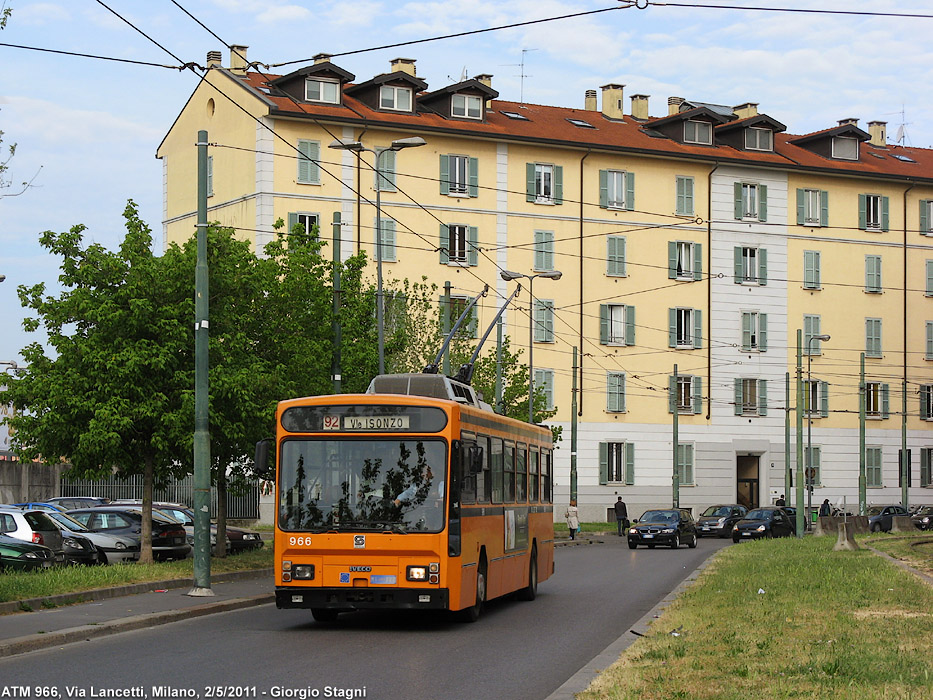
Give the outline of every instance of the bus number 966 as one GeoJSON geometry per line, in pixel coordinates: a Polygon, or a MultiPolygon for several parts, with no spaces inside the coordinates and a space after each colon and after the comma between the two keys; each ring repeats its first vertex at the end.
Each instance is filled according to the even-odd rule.
{"type": "Polygon", "coordinates": [[[289,546],[311,546],[311,536],[290,536],[289,539],[289,546]]]}

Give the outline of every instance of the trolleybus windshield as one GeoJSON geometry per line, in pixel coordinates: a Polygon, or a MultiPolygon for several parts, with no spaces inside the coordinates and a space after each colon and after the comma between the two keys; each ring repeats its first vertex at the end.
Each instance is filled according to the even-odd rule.
{"type": "Polygon", "coordinates": [[[279,475],[278,526],[287,531],[321,531],[440,532],[444,525],[447,448],[444,440],[416,438],[375,439],[336,436],[330,439],[291,438],[282,442],[279,475]]]}

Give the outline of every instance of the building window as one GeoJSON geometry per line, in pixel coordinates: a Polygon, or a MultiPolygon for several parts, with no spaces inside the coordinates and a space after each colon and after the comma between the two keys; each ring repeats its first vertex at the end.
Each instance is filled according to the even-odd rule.
{"type": "Polygon", "coordinates": [[[773,151],[773,137],[772,130],[754,127],[745,129],[745,147],[750,150],[773,151]]]}
{"type": "Polygon", "coordinates": [[[440,255],[440,263],[445,264],[468,264],[473,267],[478,264],[478,232],[477,227],[455,224],[441,224],[439,245],[440,255]]]}
{"type": "Polygon", "coordinates": [[[562,167],[550,164],[538,163],[526,163],[526,201],[542,204],[562,204],[562,167]]]}
{"type": "MultiPolygon", "coordinates": [[[[471,301],[471,297],[452,295],[447,299],[448,319],[448,328],[452,329],[454,325],[463,313],[471,301]]],[[[461,337],[474,338],[478,338],[478,307],[474,305],[458,330],[457,335],[461,337]]]]}
{"type": "Polygon", "coordinates": [[[712,125],[708,122],[689,120],[684,123],[684,143],[691,143],[708,145],[712,145],[712,125]]]}
{"type": "Polygon", "coordinates": [[[752,284],[764,286],[767,282],[767,250],[763,248],[736,246],[734,250],[734,280],[736,284],[752,284]]]}
{"type": "Polygon", "coordinates": [[[754,311],[744,311],[742,315],[742,352],[765,352],[767,348],[767,314],[754,311]]]}
{"type": "Polygon", "coordinates": [[[920,220],[920,231],[921,235],[933,235],[933,200],[920,200],[920,212],[919,216],[920,220]]]}
{"type": "Polygon", "coordinates": [[[315,213],[310,213],[294,212],[288,214],[288,228],[287,233],[290,235],[295,235],[311,237],[319,237],[320,215],[315,213]],[[295,227],[301,225],[301,230],[295,227]]]}
{"type": "Polygon", "coordinates": [[[866,334],[866,357],[878,358],[882,358],[882,320],[875,318],[867,318],[865,322],[866,334]]]}
{"type": "Polygon", "coordinates": [[[702,279],[702,244],[683,241],[668,241],[668,248],[669,260],[668,275],[669,279],[690,280],[697,281],[702,279]]]}
{"type": "Polygon", "coordinates": [[[822,340],[813,340],[811,343],[811,339],[821,334],[821,316],[817,315],[804,315],[804,320],[802,353],[805,355],[821,355],[822,340]]]}
{"type": "Polygon", "coordinates": [[[734,212],[736,220],[757,220],[763,222],[767,220],[767,186],[760,184],[735,182],[734,187],[734,195],[735,201],[734,212]]]}
{"type": "Polygon", "coordinates": [[[828,191],[797,188],[797,225],[828,227],[828,191]]]}
{"type": "Polygon", "coordinates": [[[751,378],[735,378],[734,390],[735,394],[735,415],[752,416],[762,416],[767,415],[767,380],[751,378]]]}
{"type": "Polygon", "coordinates": [[[859,154],[859,142],[856,138],[836,136],[832,140],[832,157],[837,158],[851,160],[858,160],[859,154]]]}
{"type": "Polygon", "coordinates": [[[634,485],[634,442],[607,442],[599,444],[600,458],[600,484],[613,483],[628,485],[634,485]]]}
{"type": "Polygon", "coordinates": [[[616,413],[625,412],[626,408],[625,401],[625,374],[616,372],[608,372],[607,375],[606,411],[616,413]]]}
{"type": "Polygon", "coordinates": [[[382,85],[380,89],[380,108],[388,110],[410,112],[412,107],[412,89],[407,87],[382,85]]]}
{"type": "Polygon", "coordinates": [[[449,155],[441,154],[440,159],[440,194],[462,197],[478,197],[478,159],[462,155],[449,155]]]}
{"type": "Polygon", "coordinates": [[[694,485],[694,445],[690,443],[679,443],[677,446],[677,466],[679,481],[680,485],[694,485]]]}
{"type": "Polygon", "coordinates": [[[804,415],[810,418],[815,418],[828,417],[828,383],[824,381],[814,380],[805,380],[803,384],[804,396],[804,415]]]}
{"type": "Polygon", "coordinates": [[[545,410],[550,411],[554,410],[554,401],[553,384],[554,374],[553,370],[547,369],[535,369],[534,386],[535,393],[539,390],[543,391],[546,401],[545,406],[545,410]]]}
{"type": "Polygon", "coordinates": [[[681,216],[694,216],[695,212],[694,205],[694,178],[687,176],[676,176],[676,197],[675,214],[681,216]]]}
{"type": "Polygon", "coordinates": [[[669,313],[669,347],[680,348],[702,348],[702,313],[700,309],[682,308],[670,308],[669,313]]]}
{"type": "Polygon", "coordinates": [[[876,231],[889,231],[889,197],[872,194],[859,194],[859,227],[861,230],[876,231]]]}
{"type": "Polygon", "coordinates": [[[612,304],[600,304],[600,343],[607,345],[635,345],[635,307],[630,305],[612,304]]]}
{"type": "Polygon", "coordinates": [[[821,447],[816,445],[812,445],[804,450],[805,462],[805,467],[807,471],[807,484],[814,486],[821,486],[821,447]]]}
{"type": "Polygon", "coordinates": [[[882,473],[882,447],[866,447],[865,452],[866,476],[866,486],[879,488],[883,486],[882,473]]]}
{"type": "Polygon", "coordinates": [[[451,104],[451,115],[455,117],[474,119],[481,119],[482,115],[483,101],[481,97],[472,95],[453,94],[451,104]]]}
{"type": "Polygon", "coordinates": [[[929,487],[933,482],[933,477],[931,477],[931,465],[933,454],[933,448],[922,448],[920,451],[921,464],[920,462],[920,487],[929,487]]]}
{"type": "Polygon", "coordinates": [[[554,231],[534,231],[534,271],[550,271],[554,270],[554,231]]]}
{"type": "Polygon", "coordinates": [[[374,239],[375,250],[373,259],[378,260],[379,250],[379,231],[381,231],[381,260],[388,262],[396,262],[396,220],[384,218],[377,223],[376,232],[374,239]]]}
{"type": "Polygon", "coordinates": [[[676,385],[673,374],[669,376],[669,412],[673,413],[675,409],[678,413],[699,414],[702,410],[702,378],[694,375],[678,375],[676,385]]]}
{"type": "Polygon", "coordinates": [[[624,236],[609,236],[606,237],[607,243],[607,276],[618,277],[622,277],[626,276],[625,252],[626,252],[626,240],[624,236]]]}
{"type": "Polygon", "coordinates": [[[865,387],[865,397],[866,415],[877,418],[887,418],[889,414],[889,386],[887,383],[875,382],[866,382],[865,387]]]}
{"type": "Polygon", "coordinates": [[[865,291],[868,293],[882,293],[882,258],[878,255],[865,255],[865,291]]]}
{"type": "Polygon", "coordinates": [[[927,384],[919,386],[920,408],[920,416],[922,420],[933,420],[933,384],[927,384]]]}
{"type": "Polygon", "coordinates": [[[313,78],[308,78],[305,82],[305,101],[320,102],[334,104],[339,104],[340,100],[340,87],[338,81],[325,80],[313,78]]]}
{"type": "Polygon", "coordinates": [[[320,143],[317,141],[299,139],[298,144],[298,165],[297,182],[303,184],[320,184],[320,170],[318,162],[320,155],[320,143]]]}
{"type": "Polygon", "coordinates": [[[806,289],[821,289],[820,261],[820,251],[808,250],[804,252],[804,274],[803,287],[806,289]]]}
{"type": "Polygon", "coordinates": [[[621,210],[626,209],[631,211],[634,207],[634,174],[618,170],[599,170],[600,207],[604,208],[621,210]]]}
{"type": "Polygon", "coordinates": [[[554,307],[553,300],[536,299],[534,302],[534,341],[544,343],[554,343],[553,313],[554,307]]]}

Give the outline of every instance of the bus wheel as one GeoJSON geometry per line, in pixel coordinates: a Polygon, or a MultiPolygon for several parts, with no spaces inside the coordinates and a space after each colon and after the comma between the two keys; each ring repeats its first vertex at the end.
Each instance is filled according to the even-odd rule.
{"type": "Polygon", "coordinates": [[[537,555],[536,548],[532,548],[529,566],[528,585],[524,588],[520,590],[518,596],[520,600],[529,601],[535,600],[537,592],[538,577],[537,562],[537,555]]]}
{"type": "Polygon", "coordinates": [[[339,613],[337,610],[331,609],[313,608],[311,611],[312,616],[315,621],[323,623],[332,622],[336,621],[339,613]]]}
{"type": "Polygon", "coordinates": [[[476,589],[476,600],[474,605],[458,612],[457,616],[460,621],[471,623],[475,622],[479,619],[486,597],[486,584],[487,580],[486,565],[485,559],[481,559],[477,570],[476,589]]]}

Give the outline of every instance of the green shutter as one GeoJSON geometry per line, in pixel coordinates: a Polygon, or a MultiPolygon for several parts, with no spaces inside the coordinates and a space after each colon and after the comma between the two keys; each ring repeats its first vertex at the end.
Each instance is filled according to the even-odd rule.
{"type": "Polygon", "coordinates": [[[703,268],[702,243],[693,243],[694,263],[694,267],[693,274],[694,280],[698,281],[703,279],[703,268]]]}
{"type": "Polygon", "coordinates": [[[305,140],[298,140],[298,149],[300,154],[298,160],[298,182],[308,184],[316,184],[320,181],[319,172],[319,165],[317,161],[319,158],[319,143],[315,141],[305,140]]]}
{"type": "Polygon", "coordinates": [[[920,200],[920,211],[919,215],[920,227],[920,231],[921,235],[927,235],[930,231],[930,218],[929,216],[930,208],[929,204],[930,200],[920,200]]]}
{"type": "Polygon", "coordinates": [[[440,224],[439,235],[439,248],[440,264],[446,264],[449,262],[449,227],[445,224],[440,224]]]}
{"type": "Polygon", "coordinates": [[[867,230],[867,196],[864,194],[858,194],[858,228],[862,230],[867,230]]]}
{"type": "Polygon", "coordinates": [[[635,183],[634,185],[635,175],[631,172],[626,172],[624,177],[625,181],[625,205],[627,210],[634,210],[635,204],[635,183]]]}
{"type": "Polygon", "coordinates": [[[449,174],[449,156],[441,153],[440,158],[440,171],[439,175],[440,185],[440,194],[445,195],[449,194],[450,189],[449,174]]]}
{"type": "Polygon", "coordinates": [[[734,182],[734,218],[738,220],[743,219],[744,210],[743,212],[742,191],[742,182],[734,182]]]}
{"type": "Polygon", "coordinates": [[[743,402],[744,398],[743,385],[743,379],[736,377],[734,380],[734,414],[738,416],[743,414],[743,402]]]}
{"type": "Polygon", "coordinates": [[[627,346],[631,346],[635,345],[635,336],[636,332],[635,317],[635,307],[631,305],[625,305],[625,343],[627,346]]]}
{"type": "Polygon", "coordinates": [[[478,245],[478,228],[475,226],[469,226],[467,230],[468,235],[467,239],[468,245],[468,264],[471,266],[478,266],[478,254],[479,250],[478,245]]]}
{"type": "Polygon", "coordinates": [[[612,412],[619,412],[623,410],[621,406],[621,375],[614,373],[609,373],[607,377],[607,411],[612,412]]]}
{"type": "Polygon", "coordinates": [[[698,376],[694,376],[692,379],[693,403],[693,413],[698,414],[702,413],[702,377],[698,376]]]}
{"type": "Polygon", "coordinates": [[[625,442],[625,485],[634,485],[634,443],[630,442],[625,442]]]}
{"type": "Polygon", "coordinates": [[[763,222],[767,222],[767,185],[758,185],[759,208],[758,217],[759,221],[763,222]]]}
{"type": "Polygon", "coordinates": [[[546,263],[545,238],[545,231],[534,231],[534,270],[547,270],[546,263]]]}
{"type": "Polygon", "coordinates": [[[396,262],[396,221],[393,219],[384,219],[384,232],[382,244],[382,257],[383,261],[396,262]]]}
{"type": "Polygon", "coordinates": [[[289,212],[287,217],[288,221],[287,230],[287,235],[291,235],[294,231],[295,227],[298,223],[298,213],[289,212]]]}
{"type": "Polygon", "coordinates": [[[742,337],[741,342],[743,351],[751,351],[751,312],[742,312],[742,337]]]}
{"type": "Polygon", "coordinates": [[[882,231],[888,232],[889,228],[889,204],[890,198],[887,196],[882,196],[881,201],[882,199],[882,231]]]}
{"type": "Polygon", "coordinates": [[[758,316],[759,323],[758,342],[758,350],[764,353],[767,349],[767,313],[759,313],[758,316]]]}
{"type": "Polygon", "coordinates": [[[553,165],[554,183],[554,203],[558,205],[563,203],[562,167],[562,166],[553,165]]]}
{"type": "Polygon", "coordinates": [[[703,333],[702,310],[698,309],[694,309],[693,313],[694,327],[693,348],[703,348],[703,333]]]}
{"type": "Polygon", "coordinates": [[[889,383],[884,383],[881,385],[882,391],[882,418],[889,418],[890,394],[889,383]]]}
{"type": "Polygon", "coordinates": [[[612,276],[625,276],[626,272],[625,265],[625,238],[617,236],[607,236],[607,275],[612,276]]]}
{"type": "Polygon", "coordinates": [[[602,486],[608,482],[608,443],[601,442],[599,445],[599,482],[602,486]]]}
{"type": "Polygon", "coordinates": [[[526,163],[526,202],[534,202],[536,198],[535,177],[535,163],[526,163]]]}
{"type": "Polygon", "coordinates": [[[819,383],[820,399],[820,413],[821,417],[828,417],[829,412],[828,403],[829,405],[828,386],[829,386],[828,382],[822,381],[819,383]]]}
{"type": "Polygon", "coordinates": [[[758,379],[758,415],[763,416],[767,416],[767,380],[763,379],[758,379]]]}
{"type": "Polygon", "coordinates": [[[797,204],[797,225],[805,225],[805,198],[806,194],[805,190],[801,188],[797,188],[796,192],[797,204]]]}
{"type": "Polygon", "coordinates": [[[825,227],[829,226],[828,217],[828,191],[824,191],[820,190],[820,226],[825,227]]]}
{"type": "Polygon", "coordinates": [[[676,176],[676,215],[693,215],[694,211],[693,202],[693,178],[684,176],[676,176]]]}
{"type": "Polygon", "coordinates": [[[668,271],[668,277],[674,280],[677,276],[677,241],[668,241],[668,256],[669,260],[668,271]]]}
{"type": "Polygon", "coordinates": [[[468,193],[470,197],[478,197],[478,158],[470,157],[468,160],[468,193]]]}
{"type": "MultiPolygon", "coordinates": [[[[920,417],[925,420],[930,419],[929,402],[931,387],[930,385],[922,385],[920,388],[920,417]]],[[[921,450],[921,460],[923,460],[923,455],[929,452],[926,450],[921,450]]]]}
{"type": "Polygon", "coordinates": [[[760,286],[767,286],[767,248],[758,248],[758,282],[760,286]]]}
{"type": "Polygon", "coordinates": [[[744,248],[741,246],[734,246],[734,283],[739,284],[743,282],[743,254],[744,248]]]}
{"type": "Polygon", "coordinates": [[[933,260],[926,260],[926,279],[925,296],[933,296],[933,260]]]}
{"type": "Polygon", "coordinates": [[[608,208],[608,170],[599,170],[599,204],[600,208],[608,208]]]}
{"type": "Polygon", "coordinates": [[[677,308],[669,308],[669,347],[676,347],[676,324],[677,308]]]}
{"type": "Polygon", "coordinates": [[[600,332],[600,344],[608,344],[609,340],[609,304],[600,304],[599,310],[600,332]]]}

